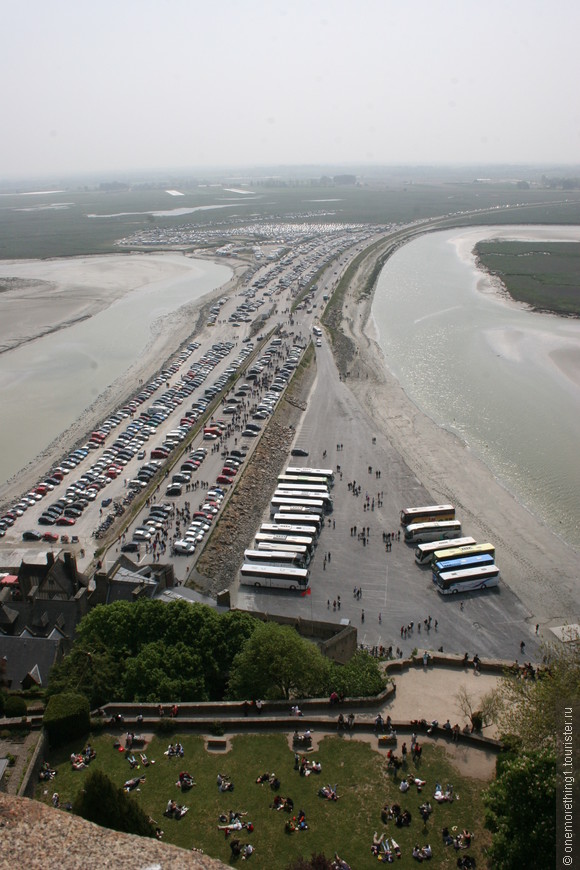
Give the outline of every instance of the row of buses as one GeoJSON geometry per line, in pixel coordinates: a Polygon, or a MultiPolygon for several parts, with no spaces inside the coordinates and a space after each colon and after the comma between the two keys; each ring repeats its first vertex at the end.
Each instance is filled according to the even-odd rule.
{"type": "Polygon", "coordinates": [[[461,524],[455,517],[455,509],[453,505],[433,505],[402,509],[401,514],[401,524],[405,530],[405,541],[416,544],[415,557],[417,564],[430,566],[432,570],[432,580],[441,594],[453,594],[459,592],[485,589],[499,584],[500,576],[499,568],[495,565],[495,547],[489,543],[478,544],[472,537],[461,537],[461,524]]]}
{"type": "Polygon", "coordinates": [[[330,490],[334,484],[334,475],[332,469],[321,469],[288,467],[285,473],[278,477],[277,489],[271,501],[269,523],[262,523],[255,539],[254,547],[245,551],[243,564],[240,570],[240,583],[258,588],[264,587],[306,591],[310,582],[308,568],[318,538],[323,527],[326,514],[332,512],[333,506],[330,490]]]}

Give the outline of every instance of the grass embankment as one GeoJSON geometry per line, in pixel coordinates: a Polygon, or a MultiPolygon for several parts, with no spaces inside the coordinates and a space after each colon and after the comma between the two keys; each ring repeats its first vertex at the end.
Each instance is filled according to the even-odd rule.
{"type": "Polygon", "coordinates": [[[495,240],[476,244],[475,250],[480,266],[501,280],[508,292],[515,300],[528,304],[536,310],[549,311],[560,315],[580,316],[580,242],[523,242],[495,240]]]}
{"type": "MultiPolygon", "coordinates": [[[[386,751],[349,737],[330,736],[321,741],[320,750],[308,756],[322,763],[322,773],[301,778],[294,768],[294,757],[285,734],[235,736],[231,750],[225,754],[207,753],[201,736],[179,736],[185,750],[184,759],[168,758],[162,753],[172,738],[154,738],[146,750],[149,759],[155,759],[157,764],[133,772],[123,754],[113,749],[113,736],[103,733],[91,741],[98,755],[91,765],[103,770],[120,786],[133,775],[146,774],[146,782],[133,795],[147,813],[163,827],[165,841],[190,849],[193,845],[228,864],[230,857],[229,841],[217,827],[220,815],[231,809],[247,811],[246,821],[252,821],[255,831],[236,834],[242,842],[251,842],[256,850],[250,861],[257,868],[285,868],[295,857],[323,851],[329,857],[336,851],[358,870],[375,867],[378,860],[369,854],[374,830],[395,837],[402,851],[404,865],[410,865],[413,845],[430,843],[433,849],[432,868],[455,868],[458,853],[442,844],[442,826],[466,828],[476,835],[468,854],[475,856],[479,868],[484,866],[484,846],[490,840],[482,825],[481,781],[460,777],[448,761],[443,749],[430,745],[423,746],[423,756],[416,766],[411,760],[403,773],[416,775],[428,782],[420,795],[414,786],[405,795],[400,793],[399,783],[387,769],[386,751]],[[287,834],[283,828],[290,815],[269,808],[275,794],[268,785],[257,785],[255,779],[264,772],[275,772],[281,782],[280,795],[293,797],[295,812],[304,809],[309,830],[287,834]],[[385,803],[398,803],[413,815],[409,828],[397,828],[392,821],[382,824],[380,813],[385,803]],[[435,781],[453,784],[458,800],[438,805],[432,798],[435,781]],[[163,818],[163,812],[170,797],[191,808],[180,821],[163,818]],[[175,784],[182,769],[192,774],[197,785],[183,796],[175,784]],[[339,800],[333,803],[318,796],[318,789],[329,782],[338,785],[339,800]],[[219,793],[216,783],[217,772],[227,774],[235,784],[234,792],[219,793]],[[434,811],[425,827],[417,809],[424,800],[430,800],[434,811]]],[[[83,747],[70,745],[50,755],[50,762],[59,769],[55,782],[38,786],[38,797],[48,803],[55,788],[59,792],[61,804],[73,799],[88,771],[72,771],[69,761],[70,752],[83,747]]]]}

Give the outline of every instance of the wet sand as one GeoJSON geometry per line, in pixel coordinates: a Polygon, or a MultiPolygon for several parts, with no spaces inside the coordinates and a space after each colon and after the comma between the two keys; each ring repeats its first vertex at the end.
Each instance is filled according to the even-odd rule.
{"type": "MultiPolygon", "coordinates": [[[[200,270],[196,261],[177,252],[153,254],[126,254],[34,261],[0,261],[0,286],[5,285],[6,276],[17,279],[12,289],[0,292],[0,352],[8,344],[11,348],[50,332],[55,332],[82,318],[92,316],[138,288],[157,281],[166,280],[200,270]]],[[[141,382],[147,382],[194,332],[202,330],[205,322],[201,311],[213,301],[237,287],[239,274],[247,268],[245,263],[229,260],[227,264],[235,272],[229,282],[209,293],[200,300],[156,321],[148,346],[131,367],[93,402],[78,420],[0,488],[0,505],[6,507],[40,480],[59,459],[86,440],[86,435],[111,413],[137,392],[141,382]]]]}
{"type": "MultiPolygon", "coordinates": [[[[453,503],[477,540],[495,542],[502,554],[502,575],[543,629],[550,626],[576,622],[580,607],[580,588],[577,552],[553,533],[514,498],[494,477],[490,470],[458,437],[439,427],[409,399],[396,379],[390,372],[376,338],[376,329],[371,316],[372,296],[360,295],[376,258],[376,253],[363,261],[346,294],[342,329],[359,349],[351,372],[362,375],[356,381],[356,393],[359,400],[423,486],[431,493],[435,503],[453,503]]],[[[561,367],[568,366],[567,377],[574,382],[576,357],[560,354],[557,361],[561,367]]]]}
{"type": "MultiPolygon", "coordinates": [[[[416,477],[438,502],[453,502],[478,540],[492,540],[501,548],[503,576],[542,627],[580,621],[578,554],[536,519],[501,486],[484,464],[457,437],[440,428],[408,399],[397,380],[390,373],[377,342],[371,315],[372,295],[359,296],[378,256],[376,252],[364,259],[346,294],[341,328],[359,350],[351,368],[362,375],[356,382],[356,397],[408,466],[411,489],[416,477]]],[[[90,315],[136,287],[188,268],[187,259],[177,253],[71,259],[54,263],[66,263],[66,278],[50,268],[53,261],[33,263],[25,273],[17,271],[20,264],[0,263],[0,275],[12,275],[30,281],[47,280],[51,286],[36,291],[36,303],[27,307],[25,318],[20,307],[20,335],[32,335],[45,320],[57,328],[71,318],[90,315]],[[70,298],[59,321],[53,305],[61,296],[70,298]],[[87,276],[87,267],[96,263],[98,275],[87,276]],[[92,300],[95,285],[99,289],[92,300]]],[[[148,380],[193,332],[192,324],[196,322],[201,330],[205,321],[198,319],[204,304],[235,289],[244,264],[227,262],[236,269],[232,280],[197,303],[163,320],[147,351],[127,373],[94,403],[86,414],[0,491],[0,503],[5,504],[32,486],[51,465],[138,388],[140,379],[148,380]]],[[[570,355],[558,354],[557,365],[569,368],[569,378],[576,377],[577,359],[570,355]]],[[[9,302],[21,289],[0,294],[0,324],[4,295],[9,302]]],[[[216,340],[228,331],[226,324],[212,332],[216,340]]],[[[338,430],[341,421],[337,410],[337,419],[328,423],[338,430]]]]}

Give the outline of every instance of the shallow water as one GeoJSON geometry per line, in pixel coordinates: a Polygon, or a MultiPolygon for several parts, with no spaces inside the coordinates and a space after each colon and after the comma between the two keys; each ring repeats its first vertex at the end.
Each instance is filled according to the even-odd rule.
{"type": "MultiPolygon", "coordinates": [[[[232,272],[225,266],[204,261],[196,261],[196,268],[185,276],[181,275],[147,284],[130,292],[93,317],[0,355],[0,390],[3,420],[0,430],[0,483],[7,480],[42,451],[92,404],[104,390],[125,374],[144,352],[161,320],[184,306],[195,302],[205,295],[228,281],[232,272]]],[[[192,331],[196,323],[192,318],[192,331]]]]}
{"type": "MultiPolygon", "coordinates": [[[[489,290],[489,282],[460,254],[472,249],[478,238],[518,237],[520,228],[490,227],[425,235],[400,249],[387,263],[379,279],[372,310],[386,362],[412,400],[437,423],[458,435],[490,468],[496,477],[528,508],[572,545],[579,546],[580,464],[577,453],[580,440],[580,388],[572,360],[580,360],[580,322],[531,312],[504,302],[489,290]]],[[[578,238],[579,228],[533,228],[534,238],[578,238]]]]}

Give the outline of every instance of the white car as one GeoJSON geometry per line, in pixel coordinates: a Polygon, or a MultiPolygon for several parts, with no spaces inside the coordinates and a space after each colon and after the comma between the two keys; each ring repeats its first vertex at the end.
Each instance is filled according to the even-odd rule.
{"type": "Polygon", "coordinates": [[[195,543],[185,540],[179,540],[174,542],[173,550],[176,555],[192,555],[195,551],[195,543]]]}

